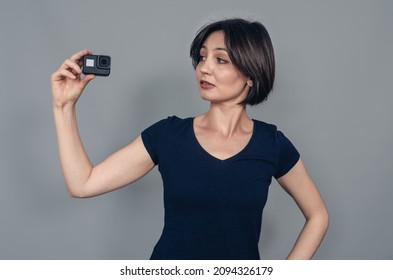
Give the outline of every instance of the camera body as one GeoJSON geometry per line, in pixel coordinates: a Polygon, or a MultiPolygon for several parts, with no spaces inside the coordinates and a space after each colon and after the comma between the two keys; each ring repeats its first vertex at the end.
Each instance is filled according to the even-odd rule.
{"type": "Polygon", "coordinates": [[[111,57],[107,55],[85,55],[83,58],[83,63],[82,72],[85,74],[93,74],[99,76],[109,76],[111,67],[111,57]]]}

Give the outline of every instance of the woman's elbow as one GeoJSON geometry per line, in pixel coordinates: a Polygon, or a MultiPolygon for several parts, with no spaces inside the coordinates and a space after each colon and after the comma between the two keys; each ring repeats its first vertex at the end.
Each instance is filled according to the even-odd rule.
{"type": "Polygon", "coordinates": [[[311,219],[312,219],[317,222],[321,230],[321,231],[325,232],[328,230],[329,224],[329,214],[326,208],[324,208],[313,215],[311,219]]]}
{"type": "Polygon", "coordinates": [[[75,187],[73,188],[69,187],[67,188],[69,196],[73,198],[78,198],[80,199],[87,198],[89,197],[85,191],[84,191],[82,187],[75,187]]]}

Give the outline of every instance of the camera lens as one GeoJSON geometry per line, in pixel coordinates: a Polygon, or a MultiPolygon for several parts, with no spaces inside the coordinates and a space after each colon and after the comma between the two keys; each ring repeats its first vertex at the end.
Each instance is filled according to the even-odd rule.
{"type": "Polygon", "coordinates": [[[109,68],[110,66],[110,57],[108,56],[100,56],[98,60],[98,67],[103,68],[109,68]]]}

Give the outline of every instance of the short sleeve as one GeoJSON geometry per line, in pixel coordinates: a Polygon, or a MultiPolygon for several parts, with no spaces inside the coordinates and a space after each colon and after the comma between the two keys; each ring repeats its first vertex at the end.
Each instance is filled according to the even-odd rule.
{"type": "Polygon", "coordinates": [[[300,157],[299,153],[295,147],[291,142],[281,131],[277,131],[276,135],[276,139],[278,156],[278,164],[277,169],[274,175],[275,178],[277,179],[281,177],[287,173],[298,161],[300,157]]]}
{"type": "Polygon", "coordinates": [[[144,145],[150,156],[156,166],[159,162],[160,146],[162,142],[162,138],[165,133],[168,121],[168,119],[164,119],[160,121],[159,121],[147,128],[141,133],[141,137],[144,145]]]}

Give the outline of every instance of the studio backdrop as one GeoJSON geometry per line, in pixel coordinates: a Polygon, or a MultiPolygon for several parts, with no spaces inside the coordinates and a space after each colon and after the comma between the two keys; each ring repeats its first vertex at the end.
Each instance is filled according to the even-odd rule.
{"type": "MultiPolygon", "coordinates": [[[[134,184],[104,195],[88,199],[75,199],[68,195],[60,167],[52,109],[50,75],[72,54],[87,47],[97,54],[107,54],[112,56],[112,74],[106,78],[98,77],[88,85],[77,106],[80,133],[87,151],[93,163],[97,163],[133,140],[147,127],[161,119],[174,115],[184,118],[206,112],[209,104],[200,99],[189,54],[189,46],[198,29],[205,24],[222,18],[239,17],[261,21],[269,31],[275,48],[277,69],[275,86],[267,102],[247,110],[252,118],[275,124],[288,136],[298,149],[330,212],[330,228],[315,258],[320,259],[393,259],[393,186],[393,111],[393,1],[289,1],[179,1],[52,1],[48,0],[0,2],[0,84],[1,88],[0,117],[0,259],[148,259],[163,227],[163,188],[157,168],[134,184]]],[[[262,259],[285,259],[305,221],[291,198],[274,181],[271,186],[268,201],[264,212],[260,249],[262,259]]]]}

